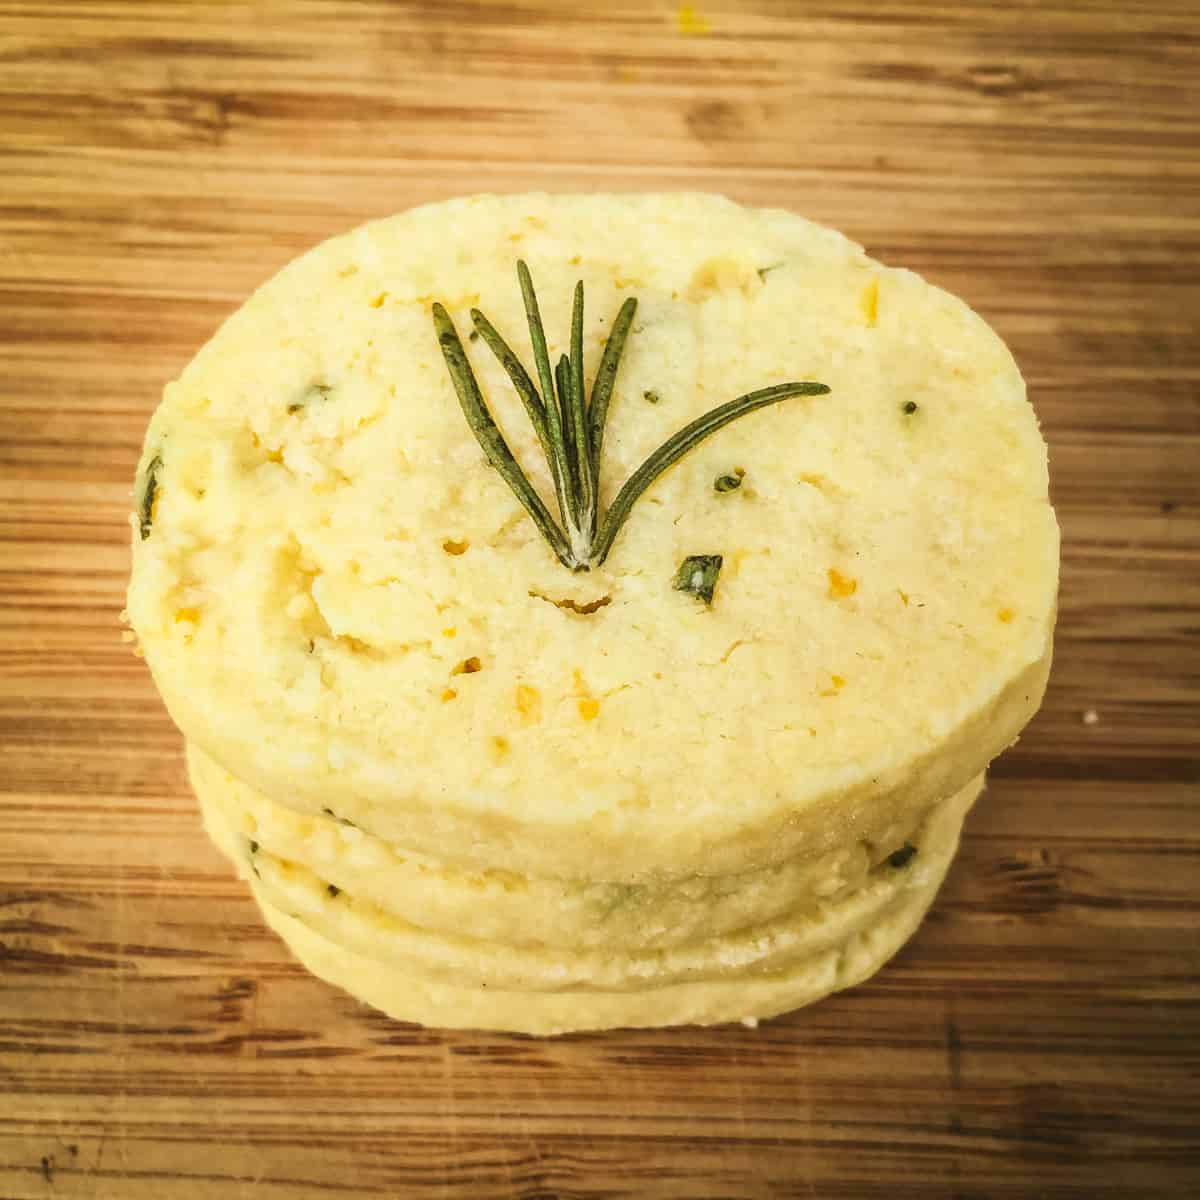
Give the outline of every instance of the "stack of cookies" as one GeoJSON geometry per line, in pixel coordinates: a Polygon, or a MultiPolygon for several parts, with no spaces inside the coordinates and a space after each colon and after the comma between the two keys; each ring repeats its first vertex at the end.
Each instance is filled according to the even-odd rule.
{"type": "Polygon", "coordinates": [[[979,316],[911,273],[882,267],[841,236],[782,211],[747,210],[717,196],[685,195],[472,197],[410,211],[331,240],[289,265],[236,312],[172,385],[150,425],[137,483],[128,619],[188,747],[189,767],[209,831],[251,885],[267,920],[312,971],[402,1020],[529,1032],[752,1020],[794,1008],[870,976],[913,932],[942,882],[987,766],[1037,710],[1050,664],[1059,542],[1047,496],[1046,451],[1013,358],[979,316]]]}

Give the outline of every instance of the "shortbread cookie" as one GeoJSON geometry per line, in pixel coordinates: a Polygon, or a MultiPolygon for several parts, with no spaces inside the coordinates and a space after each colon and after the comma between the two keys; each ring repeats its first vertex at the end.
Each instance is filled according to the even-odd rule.
{"type": "Polygon", "coordinates": [[[697,876],[655,884],[629,884],[530,877],[503,870],[485,870],[448,864],[397,848],[331,814],[313,816],[273,802],[231,776],[193,745],[188,745],[189,774],[198,796],[227,826],[274,857],[310,871],[313,875],[426,931],[528,947],[629,952],[689,944],[752,927],[837,899],[863,885],[870,870],[907,843],[919,842],[916,820],[886,832],[878,843],[855,841],[814,861],[788,862],[756,872],[722,876],[697,876]]]}
{"type": "Polygon", "coordinates": [[[948,848],[943,827],[933,832],[938,844],[949,852],[915,857],[908,863],[905,888],[889,911],[866,929],[783,970],[772,972],[741,971],[716,980],[684,982],[632,992],[574,991],[531,992],[459,986],[408,973],[391,962],[352,950],[318,933],[298,915],[274,906],[262,882],[248,868],[244,840],[227,826],[214,809],[204,805],[206,825],[212,837],[250,882],[265,918],[309,971],[396,1019],[445,1028],[476,1028],[544,1035],[622,1027],[652,1027],[682,1024],[714,1024],[767,1018],[813,1002],[869,978],[893,956],[916,929],[938,890],[953,856],[961,814],[946,806],[942,818],[955,831],[948,848]]]}
{"type": "Polygon", "coordinates": [[[394,845],[444,861],[537,876],[625,883],[744,872],[822,856],[921,814],[974,779],[1035,712],[1049,668],[1059,541],[1047,495],[1046,452],[1019,373],[1003,342],[966,305],[906,271],[883,267],[842,236],[781,211],[745,209],[713,195],[625,196],[479,196],[416,209],[328,241],[285,268],[232,316],[167,391],[149,429],[139,474],[129,618],[174,718],[203,751],[269,799],[315,815],[328,809],[394,845]],[[565,569],[467,427],[430,315],[439,300],[457,324],[487,403],[547,505],[553,497],[545,458],[504,371],[482,341],[465,340],[477,304],[533,372],[515,263],[529,262],[554,360],[568,345],[573,284],[582,279],[588,301],[580,341],[587,388],[623,298],[639,301],[609,410],[600,477],[601,507],[665,437],[724,400],[783,381],[819,381],[829,394],[793,396],[723,428],[658,478],[632,511],[603,564],[578,574],[565,569]],[[689,586],[690,561],[716,565],[711,588],[689,586]]]}
{"type": "Polygon", "coordinates": [[[936,807],[895,864],[885,860],[854,890],[833,900],[802,904],[797,911],[735,933],[716,936],[666,950],[631,952],[542,949],[484,940],[468,926],[452,937],[433,933],[350,890],[341,889],[293,862],[279,859],[253,839],[238,839],[215,804],[204,803],[206,824],[225,848],[232,848],[241,874],[255,879],[258,895],[273,907],[292,914],[323,937],[357,953],[393,965],[407,976],[456,986],[531,992],[590,991],[619,992],[660,989],[673,984],[787,972],[887,920],[895,910],[909,907],[913,890],[936,888],[956,848],[962,822],[983,781],[979,781],[936,807]]]}

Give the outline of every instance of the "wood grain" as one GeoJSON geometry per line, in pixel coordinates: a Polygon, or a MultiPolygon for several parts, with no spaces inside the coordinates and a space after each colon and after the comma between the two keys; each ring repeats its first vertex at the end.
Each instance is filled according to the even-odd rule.
{"type": "Polygon", "coordinates": [[[634,1],[383,4],[344,0],[286,4],[0,3],[0,1196],[164,1200],[242,1197],[1181,1197],[1200,1194],[1200,290],[1200,42],[1195,1],[1000,3],[969,0],[700,3],[689,20],[673,5],[634,1]],[[302,248],[361,220],[453,193],[526,189],[703,188],[803,211],[967,297],[1012,344],[1045,425],[1064,536],[1061,629],[1046,708],[999,766],[935,913],[898,960],[867,986],[759,1028],[626,1033],[552,1041],[424,1031],[367,1012],[294,966],[201,833],[175,733],[142,666],[119,640],[131,475],[144,425],[162,386],[248,291],[302,248]]]}

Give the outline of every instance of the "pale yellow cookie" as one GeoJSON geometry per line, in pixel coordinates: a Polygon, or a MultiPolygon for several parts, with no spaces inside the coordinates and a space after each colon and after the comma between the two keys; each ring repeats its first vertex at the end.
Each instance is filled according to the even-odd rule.
{"type": "Polygon", "coordinates": [[[566,950],[618,950],[624,953],[691,943],[759,925],[846,894],[863,884],[870,869],[906,842],[915,841],[916,820],[886,832],[878,843],[855,841],[814,861],[788,862],[757,872],[728,876],[697,876],[655,884],[628,884],[530,877],[503,870],[470,870],[395,847],[331,815],[300,814],[253,791],[189,743],[188,770],[197,795],[224,823],[277,858],[308,869],[323,881],[429,931],[512,945],[566,950]]]}
{"type": "Polygon", "coordinates": [[[274,857],[253,840],[239,838],[214,804],[203,804],[206,825],[265,903],[292,915],[326,939],[360,955],[389,964],[409,977],[464,988],[535,993],[571,991],[580,993],[654,991],[680,984],[787,974],[908,909],[913,893],[924,894],[939,885],[956,847],[962,822],[981,785],[982,780],[937,807],[915,835],[914,854],[902,865],[880,864],[861,887],[845,896],[742,932],[663,951],[634,953],[547,951],[483,941],[467,932],[453,938],[432,934],[313,875],[310,871],[274,857]]]}
{"type": "Polygon", "coordinates": [[[925,890],[911,890],[902,904],[869,929],[785,972],[724,980],[681,984],[641,992],[611,993],[588,992],[528,993],[456,987],[409,976],[390,964],[355,953],[321,936],[301,921],[273,907],[251,881],[265,919],[309,971],[394,1018],[434,1027],[500,1030],[539,1035],[553,1035],[576,1031],[761,1020],[806,1005],[869,978],[892,957],[915,931],[935,895],[940,878],[925,890]]]}
{"type": "MultiPolygon", "coordinates": [[[[908,272],[881,266],[840,235],[782,211],[745,209],[713,195],[478,197],[415,209],[326,242],[285,268],[231,317],[167,391],[148,431],[139,477],[129,618],[171,713],[191,741],[259,792],[308,814],[329,809],[391,843],[443,861],[536,876],[627,882],[737,873],[821,856],[916,816],[965,785],[1014,739],[1038,705],[1048,671],[1057,584],[1058,532],[1047,497],[1046,452],[1018,370],[1003,343],[969,307],[908,272]],[[830,394],[789,399],[726,427],[665,473],[637,504],[603,567],[574,575],[561,565],[499,474],[486,464],[460,409],[430,320],[432,302],[443,301],[466,339],[471,305],[482,309],[533,369],[513,263],[521,255],[534,273],[553,358],[566,348],[574,281],[585,282],[584,362],[587,387],[622,298],[639,299],[609,416],[600,482],[603,506],[652,449],[694,417],[741,393],[790,380],[822,381],[830,394]],[[681,561],[696,554],[724,558],[711,605],[672,586],[681,561]],[[721,493],[714,480],[739,471],[740,487],[721,493]]],[[[466,344],[483,392],[533,481],[550,500],[546,462],[504,372],[480,341],[466,344]]]]}

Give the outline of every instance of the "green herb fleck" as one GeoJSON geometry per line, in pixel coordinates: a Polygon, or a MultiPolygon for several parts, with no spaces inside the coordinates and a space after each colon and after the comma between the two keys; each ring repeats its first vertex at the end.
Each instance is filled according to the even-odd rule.
{"type": "Polygon", "coordinates": [[[294,414],[307,408],[312,404],[326,400],[333,390],[331,386],[321,383],[316,383],[309,386],[298,400],[288,405],[286,410],[288,414],[294,414]]]}
{"type": "Polygon", "coordinates": [[[905,415],[911,415],[918,410],[918,406],[916,402],[909,400],[903,405],[902,410],[905,415]]]}
{"type": "Polygon", "coordinates": [[[154,514],[154,504],[158,490],[158,475],[163,465],[161,455],[155,454],[146,468],[145,482],[139,506],[139,526],[141,539],[145,540],[150,536],[154,514]]]}
{"type": "Polygon", "coordinates": [[[785,265],[782,261],[763,268],[756,269],[761,282],[765,282],[766,278],[769,274],[785,265]]]}
{"type": "Polygon", "coordinates": [[[260,848],[259,843],[255,840],[251,839],[249,842],[249,851],[251,855],[256,854],[260,848]]]}
{"type": "Polygon", "coordinates": [[[330,898],[335,898],[341,894],[342,889],[332,883],[327,885],[327,892],[330,898]]]}
{"type": "Polygon", "coordinates": [[[643,399],[652,404],[658,404],[660,401],[660,396],[656,390],[651,389],[643,391],[643,399]]]}
{"type": "Polygon", "coordinates": [[[358,828],[354,822],[339,816],[331,809],[327,807],[323,807],[322,812],[333,819],[341,825],[358,828]]]}
{"type": "Polygon", "coordinates": [[[723,562],[723,555],[698,555],[685,558],[678,570],[673,585],[675,589],[695,596],[700,599],[707,605],[711,605],[717,581],[723,562]]]}
{"type": "Polygon", "coordinates": [[[740,489],[745,472],[740,468],[736,468],[734,472],[718,476],[714,481],[713,488],[718,493],[728,493],[740,489]]]}
{"type": "Polygon", "coordinates": [[[910,843],[906,842],[901,848],[894,852],[888,857],[888,861],[891,866],[898,869],[906,867],[917,854],[917,848],[910,843]]]}

